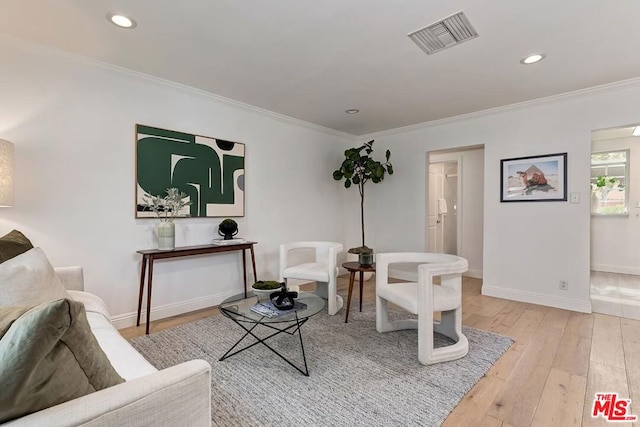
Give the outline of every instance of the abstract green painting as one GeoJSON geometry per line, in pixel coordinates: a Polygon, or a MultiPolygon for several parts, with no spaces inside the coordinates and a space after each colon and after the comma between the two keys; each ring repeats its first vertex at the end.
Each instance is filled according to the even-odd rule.
{"type": "Polygon", "coordinates": [[[245,145],[240,143],[136,124],[136,218],[156,217],[154,213],[148,210],[143,203],[143,196],[146,194],[164,197],[166,189],[174,187],[187,194],[191,204],[178,216],[205,217],[235,217],[244,216],[244,175],[245,145]]]}

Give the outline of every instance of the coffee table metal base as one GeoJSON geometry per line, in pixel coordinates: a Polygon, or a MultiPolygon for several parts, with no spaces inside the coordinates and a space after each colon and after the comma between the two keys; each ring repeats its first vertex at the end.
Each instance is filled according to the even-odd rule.
{"type": "Polygon", "coordinates": [[[304,348],[301,332],[301,327],[306,323],[309,318],[299,319],[296,312],[296,319],[291,321],[292,324],[282,329],[272,325],[283,325],[287,323],[253,323],[251,327],[246,326],[244,322],[239,321],[232,317],[229,318],[247,332],[218,360],[222,361],[241,352],[253,347],[258,344],[262,344],[278,356],[305,376],[309,376],[308,368],[304,348]],[[286,333],[293,336],[297,333],[299,339],[302,356],[304,364],[304,370],[297,366],[292,362],[267,343],[266,341],[282,333],[286,333]],[[253,333],[253,330],[260,325],[277,331],[261,339],[253,333]],[[247,336],[252,336],[257,341],[238,350],[234,351],[247,336]]]}

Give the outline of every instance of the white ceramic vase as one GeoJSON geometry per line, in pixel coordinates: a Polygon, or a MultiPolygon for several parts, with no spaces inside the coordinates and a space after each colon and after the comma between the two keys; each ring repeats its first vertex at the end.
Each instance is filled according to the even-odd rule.
{"type": "Polygon", "coordinates": [[[175,223],[171,222],[160,222],[157,226],[156,230],[158,245],[158,249],[163,250],[171,250],[175,249],[175,223]]]}

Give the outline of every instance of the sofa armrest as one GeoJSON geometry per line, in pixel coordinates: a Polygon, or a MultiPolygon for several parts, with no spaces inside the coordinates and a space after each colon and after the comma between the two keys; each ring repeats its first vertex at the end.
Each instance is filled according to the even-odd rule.
{"type": "Polygon", "coordinates": [[[84,291],[83,272],[82,267],[75,266],[71,267],[58,267],[54,268],[56,275],[61,282],[65,289],[70,290],[84,291]]]}
{"type": "Polygon", "coordinates": [[[122,426],[134,427],[151,426],[211,426],[210,365],[204,360],[193,360],[78,398],[8,422],[3,426],[89,426],[93,427],[122,426]]]}

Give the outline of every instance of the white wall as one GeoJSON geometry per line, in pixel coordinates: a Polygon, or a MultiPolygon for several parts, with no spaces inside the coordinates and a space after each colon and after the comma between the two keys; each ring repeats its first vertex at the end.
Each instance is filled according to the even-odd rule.
{"type": "Polygon", "coordinates": [[[429,162],[441,162],[459,159],[460,166],[459,177],[462,181],[461,186],[462,191],[459,202],[460,206],[458,213],[461,220],[461,244],[458,252],[461,257],[466,258],[470,266],[466,275],[473,277],[482,278],[483,258],[483,209],[484,187],[484,148],[475,148],[473,149],[442,153],[430,153],[429,162]]]}
{"type": "Polygon", "coordinates": [[[629,194],[629,215],[617,216],[595,215],[591,217],[591,268],[596,271],[602,271],[629,274],[640,274],[640,208],[636,207],[640,201],[640,139],[636,137],[630,137],[611,140],[593,141],[592,152],[630,149],[629,164],[629,183],[627,187],[629,194]]]}
{"type": "Polygon", "coordinates": [[[589,186],[590,130],[638,122],[640,114],[636,101],[640,96],[640,83],[636,80],[574,94],[468,116],[463,118],[368,135],[382,146],[390,146],[395,157],[396,178],[379,186],[379,199],[385,202],[378,206],[373,245],[381,250],[422,250],[425,246],[425,154],[430,151],[483,144],[485,148],[484,177],[484,207],[483,294],[581,311],[590,311],[589,290],[590,238],[589,186]],[[568,192],[580,192],[581,204],[566,202],[500,203],[500,159],[558,152],[568,152],[568,192]],[[566,292],[558,288],[559,279],[569,280],[569,288],[566,292]],[[401,224],[398,229],[387,224],[401,224]]]}
{"type": "MultiPolygon", "coordinates": [[[[277,245],[284,240],[317,239],[342,241],[346,248],[359,245],[359,222],[356,190],[343,190],[331,177],[346,147],[358,145],[356,139],[229,102],[180,86],[103,66],[72,56],[0,39],[3,66],[0,71],[0,137],[16,144],[17,179],[15,207],[0,210],[0,234],[18,227],[46,252],[54,265],[84,265],[88,290],[102,296],[122,325],[130,321],[136,306],[140,259],[135,250],[154,247],[153,220],[133,219],[134,188],[134,123],[140,123],[242,142],[246,144],[246,216],[238,220],[242,236],[258,241],[257,260],[260,279],[277,275],[277,245]]],[[[367,189],[367,244],[379,252],[425,250],[426,152],[472,145],[485,145],[483,274],[485,294],[583,311],[589,311],[590,220],[589,203],[590,130],[640,122],[636,101],[640,96],[640,81],[630,81],[581,93],[446,121],[365,136],[358,140],[376,139],[376,152],[380,156],[390,147],[395,174],[367,189]],[[568,191],[581,193],[581,203],[499,203],[499,160],[505,158],[568,151],[568,191]],[[569,280],[569,291],[558,290],[558,279],[569,280]]],[[[211,305],[241,288],[241,273],[238,255],[230,254],[160,262],[156,266],[154,288],[155,318],[211,305]]],[[[177,245],[205,243],[213,237],[220,218],[192,218],[178,221],[177,245]]]]}
{"type": "MultiPolygon", "coordinates": [[[[16,188],[15,207],[0,210],[0,234],[15,228],[22,230],[36,246],[42,247],[54,266],[82,265],[85,270],[86,289],[103,297],[120,326],[131,323],[137,305],[140,259],[135,250],[155,247],[153,232],[155,220],[134,220],[135,159],[134,125],[138,123],[246,143],[246,217],[237,219],[241,236],[259,242],[256,248],[258,275],[261,279],[277,278],[278,244],[291,240],[321,239],[342,241],[341,189],[330,175],[352,137],[230,102],[181,86],[106,66],[79,57],[0,38],[0,54],[3,59],[0,76],[0,138],[13,141],[16,151],[16,188]]],[[[242,278],[239,253],[160,261],[155,264],[152,319],[216,304],[225,297],[241,290],[242,278]]],[[[221,218],[190,218],[176,221],[176,245],[208,243],[215,236],[221,218]]]]}

